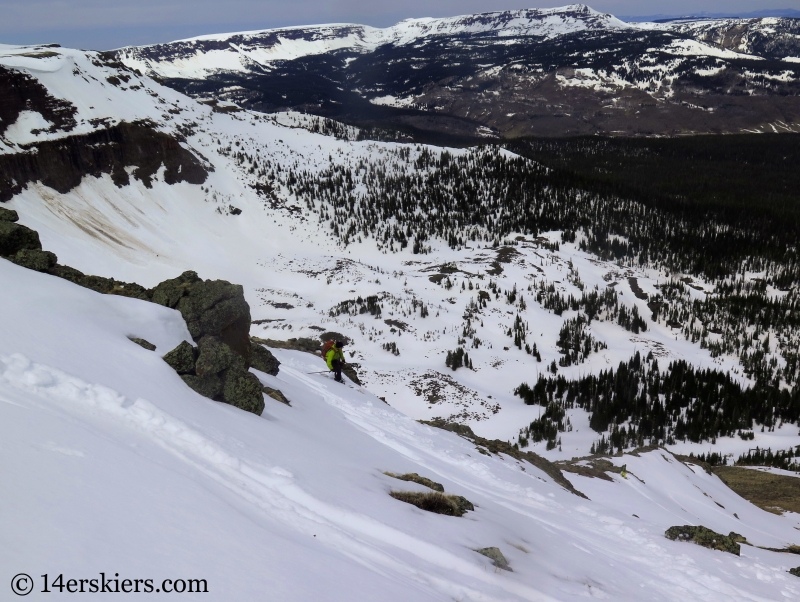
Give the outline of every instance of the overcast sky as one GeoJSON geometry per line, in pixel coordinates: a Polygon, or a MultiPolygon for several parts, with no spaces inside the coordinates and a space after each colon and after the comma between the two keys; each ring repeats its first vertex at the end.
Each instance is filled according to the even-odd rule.
{"type": "MultiPolygon", "coordinates": [[[[437,17],[520,8],[560,6],[571,2],[555,0],[309,0],[0,0],[0,43],[25,44],[56,42],[65,46],[96,49],[109,49],[127,45],[162,42],[203,34],[257,29],[293,25],[339,22],[352,22],[377,26],[387,26],[405,18],[430,16],[437,17]]],[[[700,12],[746,12],[769,8],[800,9],[800,0],[751,0],[597,0],[588,4],[598,10],[624,16],[663,14],[676,15],[700,12]]]]}

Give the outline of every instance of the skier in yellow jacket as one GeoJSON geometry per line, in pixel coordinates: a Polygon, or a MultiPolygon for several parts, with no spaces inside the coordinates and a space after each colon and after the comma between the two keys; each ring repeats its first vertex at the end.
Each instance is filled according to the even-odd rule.
{"type": "Polygon", "coordinates": [[[342,371],[345,361],[344,355],[342,350],[346,343],[342,341],[336,341],[331,344],[324,345],[327,349],[324,354],[324,358],[329,369],[329,370],[334,371],[336,382],[343,382],[342,375],[342,371]]]}

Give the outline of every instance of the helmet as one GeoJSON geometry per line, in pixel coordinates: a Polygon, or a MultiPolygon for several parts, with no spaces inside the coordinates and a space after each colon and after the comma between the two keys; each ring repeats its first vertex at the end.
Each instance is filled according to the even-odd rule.
{"type": "Polygon", "coordinates": [[[346,344],[346,342],[342,341],[337,341],[336,340],[335,345],[337,348],[341,348],[345,346],[346,344]]]}

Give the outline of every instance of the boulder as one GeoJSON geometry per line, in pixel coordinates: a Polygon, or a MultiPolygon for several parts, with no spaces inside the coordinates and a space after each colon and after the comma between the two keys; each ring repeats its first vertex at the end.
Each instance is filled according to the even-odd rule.
{"type": "Polygon", "coordinates": [[[24,249],[17,252],[10,260],[16,264],[31,270],[42,272],[48,272],[57,265],[57,256],[52,252],[34,249],[24,249]]]}
{"type": "Polygon", "coordinates": [[[211,374],[217,374],[232,367],[235,367],[240,370],[245,370],[246,366],[243,358],[237,354],[217,337],[213,336],[205,336],[198,341],[198,356],[195,365],[195,373],[200,377],[211,374]]]}
{"type": "Polygon", "coordinates": [[[220,280],[201,280],[195,272],[186,272],[177,278],[160,283],[153,291],[151,301],[179,310],[184,318],[190,333],[196,342],[206,335],[216,336],[249,363],[250,350],[249,330],[251,320],[249,306],[244,298],[243,287],[220,280]]]}
{"type": "Polygon", "coordinates": [[[0,220],[0,256],[10,256],[14,255],[19,251],[27,249],[32,250],[41,250],[42,248],[38,233],[36,231],[14,222],[0,220]]]}
{"type": "Polygon", "coordinates": [[[191,271],[187,271],[176,278],[164,281],[158,285],[153,289],[152,298],[152,302],[172,308],[176,308],[179,300],[186,294],[189,287],[194,283],[202,281],[195,272],[191,271]]]}
{"type": "Polygon", "coordinates": [[[250,364],[251,367],[274,376],[279,373],[279,367],[280,363],[270,351],[261,345],[255,343],[251,343],[250,364]]]}
{"type": "Polygon", "coordinates": [[[213,374],[203,377],[199,377],[195,375],[181,375],[181,377],[188,386],[201,395],[210,399],[218,399],[222,393],[223,387],[223,381],[218,375],[213,374]]]}
{"type": "Polygon", "coordinates": [[[178,346],[163,356],[164,361],[174,369],[177,373],[182,375],[187,374],[192,374],[195,368],[195,364],[197,357],[197,351],[192,345],[183,340],[178,346]]]}
{"type": "Polygon", "coordinates": [[[0,221],[13,222],[17,222],[19,218],[18,213],[14,210],[7,209],[0,206],[0,221]]]}
{"type": "Polygon", "coordinates": [[[264,409],[265,405],[261,383],[255,375],[245,370],[241,370],[237,368],[232,368],[225,372],[223,380],[223,401],[243,410],[248,411],[260,416],[264,409]]]}

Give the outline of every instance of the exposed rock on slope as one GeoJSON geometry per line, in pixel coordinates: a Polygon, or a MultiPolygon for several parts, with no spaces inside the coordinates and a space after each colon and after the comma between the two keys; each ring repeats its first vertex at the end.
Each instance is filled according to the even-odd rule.
{"type": "Polygon", "coordinates": [[[205,336],[218,337],[219,342],[224,343],[249,363],[250,351],[249,329],[251,320],[249,306],[245,300],[242,287],[222,280],[201,280],[195,272],[187,271],[178,277],[161,283],[154,288],[151,301],[180,311],[194,340],[198,342],[205,336]]]}
{"type": "Polygon", "coordinates": [[[183,148],[175,137],[157,130],[147,122],[123,123],[94,132],[39,142],[24,146],[24,152],[0,155],[0,202],[7,201],[20,192],[30,183],[39,181],[61,193],[66,193],[79,185],[86,175],[98,177],[109,173],[116,186],[121,187],[130,184],[130,173],[147,187],[151,187],[152,178],[163,165],[165,183],[187,182],[194,184],[203,184],[208,174],[207,168],[190,151],[183,148]]]}
{"type": "Polygon", "coordinates": [[[722,535],[702,526],[696,526],[686,525],[670,527],[665,533],[666,537],[672,540],[685,541],[689,541],[701,546],[726,552],[740,556],[740,545],[736,541],[742,538],[737,534],[732,532],[729,536],[722,535]]]}
{"type": "Polygon", "coordinates": [[[224,402],[260,415],[264,408],[263,388],[257,377],[248,371],[250,366],[273,375],[277,374],[279,363],[268,350],[250,341],[249,330],[251,320],[249,306],[244,298],[242,286],[219,280],[201,280],[195,272],[189,271],[174,279],[164,281],[152,290],[152,301],[181,311],[191,335],[197,343],[196,350],[184,342],[165,356],[165,360],[179,373],[187,384],[201,395],[224,402]]]}
{"type": "MultiPolygon", "coordinates": [[[[55,254],[42,250],[37,232],[18,223],[18,214],[14,211],[0,208],[0,255],[24,267],[57,276],[98,292],[132,297],[153,302],[180,311],[198,348],[184,341],[164,356],[165,361],[178,372],[187,385],[202,395],[260,415],[264,408],[263,388],[257,377],[248,371],[251,366],[268,374],[277,375],[280,363],[269,351],[248,338],[251,319],[249,306],[244,297],[243,287],[220,280],[203,280],[194,272],[188,271],[176,278],[164,281],[150,291],[135,283],[121,283],[113,279],[86,275],[72,267],[59,265],[55,254]]],[[[148,349],[153,346],[140,339],[131,339],[148,349]]]]}
{"type": "Polygon", "coordinates": [[[44,119],[52,124],[48,131],[70,131],[76,126],[75,115],[77,111],[76,107],[66,100],[54,98],[39,81],[27,74],[18,71],[0,67],[0,137],[14,123],[23,111],[31,111],[39,113],[44,119]]]}

